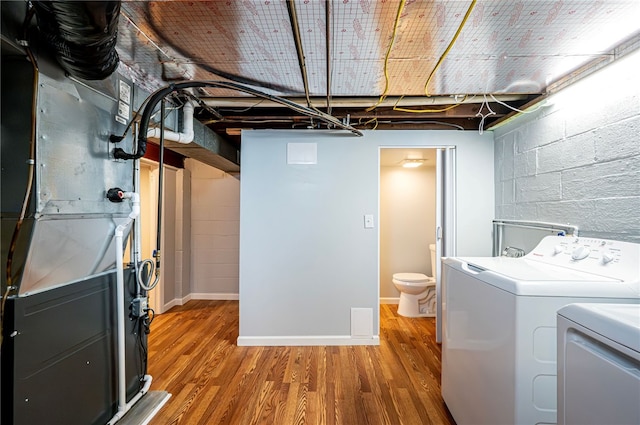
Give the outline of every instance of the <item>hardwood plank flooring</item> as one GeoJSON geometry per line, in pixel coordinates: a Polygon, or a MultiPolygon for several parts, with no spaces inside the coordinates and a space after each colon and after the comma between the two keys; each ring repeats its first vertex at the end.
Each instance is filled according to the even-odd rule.
{"type": "Polygon", "coordinates": [[[237,301],[192,301],[155,318],[149,338],[149,372],[154,378],[151,390],[167,390],[173,396],[152,421],[151,425],[183,424],[214,425],[220,424],[259,425],[369,425],[455,424],[440,396],[440,346],[435,342],[434,319],[413,319],[397,316],[395,305],[381,305],[380,346],[300,347],[237,347],[239,307],[237,301]]]}

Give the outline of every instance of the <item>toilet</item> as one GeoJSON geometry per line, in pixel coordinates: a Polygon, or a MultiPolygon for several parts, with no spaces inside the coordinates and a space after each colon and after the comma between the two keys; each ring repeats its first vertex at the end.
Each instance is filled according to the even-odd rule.
{"type": "Polygon", "coordinates": [[[435,317],[435,304],[436,300],[435,293],[435,277],[436,263],[435,244],[430,244],[429,247],[431,255],[431,264],[432,278],[422,273],[395,273],[392,280],[393,284],[400,293],[398,308],[398,314],[407,317],[435,317]]]}

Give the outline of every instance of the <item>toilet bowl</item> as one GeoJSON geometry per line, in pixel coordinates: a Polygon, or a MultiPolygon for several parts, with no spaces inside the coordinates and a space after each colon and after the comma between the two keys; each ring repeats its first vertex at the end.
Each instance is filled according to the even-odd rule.
{"type": "Polygon", "coordinates": [[[396,288],[400,293],[398,308],[398,314],[407,317],[435,317],[435,244],[428,245],[431,253],[432,274],[433,278],[421,273],[411,273],[403,272],[393,274],[392,282],[396,288]]]}

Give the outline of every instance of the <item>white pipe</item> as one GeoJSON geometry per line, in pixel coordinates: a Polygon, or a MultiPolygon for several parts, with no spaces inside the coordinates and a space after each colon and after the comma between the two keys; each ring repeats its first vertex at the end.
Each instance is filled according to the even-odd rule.
{"type": "MultiPolygon", "coordinates": [[[[183,132],[176,132],[164,129],[164,137],[165,141],[171,141],[183,144],[188,144],[192,142],[194,137],[193,123],[194,107],[193,102],[187,101],[183,107],[183,132]]],[[[154,139],[160,139],[161,128],[157,127],[149,127],[147,131],[147,138],[154,139]]]]}
{"type": "Polygon", "coordinates": [[[145,375],[143,380],[144,382],[143,388],[125,405],[125,409],[121,411],[120,408],[112,418],[106,425],[112,425],[114,424],[124,417],[124,416],[131,408],[134,405],[138,402],[140,398],[148,392],[152,382],[152,375],[145,375]]]}
{"type": "MultiPolygon", "coordinates": [[[[142,250],[142,237],[141,220],[135,220],[134,225],[134,237],[133,262],[137,267],[141,260],[142,250]]],[[[140,159],[136,159],[134,162],[134,186],[136,191],[140,191],[140,159]]]]}
{"type": "Polygon", "coordinates": [[[118,380],[118,409],[116,413],[108,423],[110,425],[114,424],[122,418],[126,413],[148,390],[151,384],[152,379],[150,375],[145,375],[143,388],[139,392],[129,403],[126,402],[125,345],[125,317],[124,297],[123,254],[123,236],[125,231],[132,221],[136,220],[140,214],[140,198],[138,193],[134,192],[123,192],[122,199],[130,199],[132,204],[132,209],[129,215],[125,221],[116,227],[115,231],[116,265],[116,294],[117,328],[117,358],[118,380]]]}

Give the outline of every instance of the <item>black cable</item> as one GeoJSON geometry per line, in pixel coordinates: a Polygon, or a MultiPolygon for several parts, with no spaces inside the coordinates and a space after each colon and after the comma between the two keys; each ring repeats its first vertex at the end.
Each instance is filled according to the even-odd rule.
{"type": "Polygon", "coordinates": [[[296,89],[289,87],[258,80],[251,79],[227,72],[213,67],[207,64],[205,60],[193,52],[189,52],[169,40],[165,34],[155,22],[155,18],[154,13],[151,13],[150,6],[150,2],[143,2],[147,4],[144,12],[146,21],[154,32],[162,41],[170,46],[174,50],[184,57],[191,58],[192,63],[208,72],[232,81],[277,91],[282,93],[295,94],[299,93],[296,89]]]}
{"type": "Polygon", "coordinates": [[[165,139],[164,135],[166,103],[164,97],[161,101],[160,139],[159,152],[159,168],[157,207],[157,222],[156,245],[156,250],[154,254],[156,261],[155,273],[159,276],[161,263],[161,233],[162,227],[163,193],[164,160],[164,143],[165,139]]]}
{"type": "Polygon", "coordinates": [[[147,322],[146,324],[147,328],[150,330],[151,323],[152,323],[155,317],[155,312],[153,309],[149,308],[148,311],[149,313],[150,311],[151,315],[149,318],[148,324],[147,322]]]}
{"type": "Polygon", "coordinates": [[[137,149],[135,153],[128,153],[120,148],[116,148],[113,153],[115,158],[120,159],[138,159],[145,155],[147,140],[147,133],[152,112],[158,103],[165,97],[175,91],[188,88],[209,87],[225,88],[246,93],[284,105],[290,109],[324,122],[328,125],[347,130],[359,136],[363,136],[361,132],[353,127],[342,123],[339,119],[315,109],[305,107],[287,99],[281,97],[268,94],[255,89],[232,82],[220,81],[199,81],[195,80],[168,84],[170,85],[163,88],[159,89],[150,96],[140,120],[140,129],[138,134],[137,149]]]}
{"type": "Polygon", "coordinates": [[[146,316],[136,318],[136,327],[138,347],[139,363],[139,372],[138,374],[141,385],[147,372],[148,362],[148,349],[146,345],[145,336],[148,334],[147,329],[146,320],[146,316]]]}

